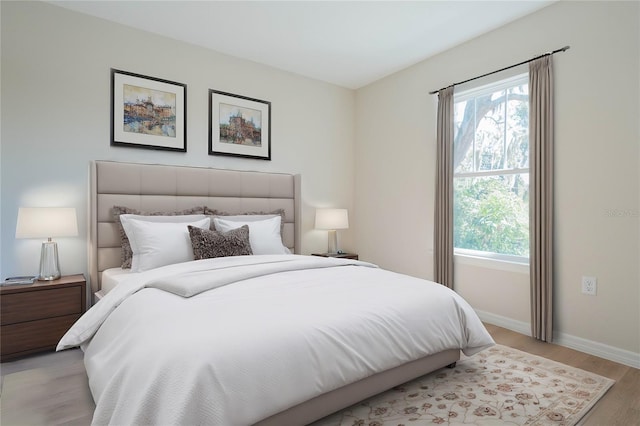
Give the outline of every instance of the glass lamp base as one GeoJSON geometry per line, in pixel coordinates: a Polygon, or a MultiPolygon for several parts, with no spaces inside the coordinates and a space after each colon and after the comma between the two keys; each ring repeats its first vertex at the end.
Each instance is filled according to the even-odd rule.
{"type": "Polygon", "coordinates": [[[329,230],[328,233],[328,253],[334,254],[338,252],[337,245],[337,231],[335,230],[329,230]]]}
{"type": "Polygon", "coordinates": [[[58,259],[57,243],[53,241],[43,242],[41,250],[40,269],[38,280],[43,281],[49,281],[58,279],[61,277],[58,259]]]}

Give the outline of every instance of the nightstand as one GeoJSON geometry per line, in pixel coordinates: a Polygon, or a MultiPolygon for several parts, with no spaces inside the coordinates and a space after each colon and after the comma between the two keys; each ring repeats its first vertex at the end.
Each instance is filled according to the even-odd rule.
{"type": "Polygon", "coordinates": [[[358,260],[358,254],[348,253],[314,253],[311,255],[316,256],[327,257],[338,258],[351,259],[358,260]]]}
{"type": "Polygon", "coordinates": [[[59,340],[71,326],[86,310],[86,280],[82,274],[65,276],[59,279],[45,282],[41,281],[31,284],[7,286],[0,287],[0,361],[4,361],[43,351],[54,350],[59,340]]]}

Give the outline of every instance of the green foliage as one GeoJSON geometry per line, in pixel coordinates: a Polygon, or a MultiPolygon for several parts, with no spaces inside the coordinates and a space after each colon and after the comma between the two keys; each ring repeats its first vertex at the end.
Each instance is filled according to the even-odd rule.
{"type": "Polygon", "coordinates": [[[510,184],[509,176],[486,178],[469,178],[456,180],[454,192],[454,247],[504,254],[523,256],[529,256],[529,227],[527,195],[519,195],[512,189],[518,186],[510,184]]]}

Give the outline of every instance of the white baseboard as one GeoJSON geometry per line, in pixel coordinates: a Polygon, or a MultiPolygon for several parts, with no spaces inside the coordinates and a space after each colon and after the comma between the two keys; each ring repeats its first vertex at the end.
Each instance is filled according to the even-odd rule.
{"type": "Polygon", "coordinates": [[[554,338],[553,343],[583,352],[606,359],[636,368],[640,370],[640,353],[637,353],[597,342],[570,335],[558,331],[554,331],[554,338]]]}
{"type": "MultiPolygon", "coordinates": [[[[640,369],[640,353],[636,353],[623,349],[574,336],[554,330],[554,336],[553,343],[562,346],[566,347],[626,365],[640,369]]],[[[514,320],[510,318],[483,311],[475,310],[481,321],[501,327],[529,336],[531,335],[530,323],[514,320]]]]}
{"type": "Polygon", "coordinates": [[[483,311],[475,310],[480,319],[484,322],[498,326],[529,336],[531,335],[531,330],[530,323],[523,322],[519,321],[506,317],[494,314],[489,312],[483,311]]]}

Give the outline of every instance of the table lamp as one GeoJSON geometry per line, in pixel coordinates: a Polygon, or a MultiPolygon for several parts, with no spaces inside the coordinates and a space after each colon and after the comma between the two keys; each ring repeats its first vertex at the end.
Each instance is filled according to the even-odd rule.
{"type": "Polygon", "coordinates": [[[55,280],[61,277],[58,258],[57,242],[52,241],[52,237],[65,237],[78,235],[76,212],[75,208],[26,208],[20,207],[18,213],[16,232],[16,238],[49,238],[42,243],[40,263],[40,269],[38,280],[45,281],[55,280]]]}
{"type": "Polygon", "coordinates": [[[338,253],[337,236],[336,230],[341,229],[348,229],[349,225],[348,220],[348,209],[316,209],[315,224],[315,228],[328,230],[328,253],[334,254],[338,253]]]}

